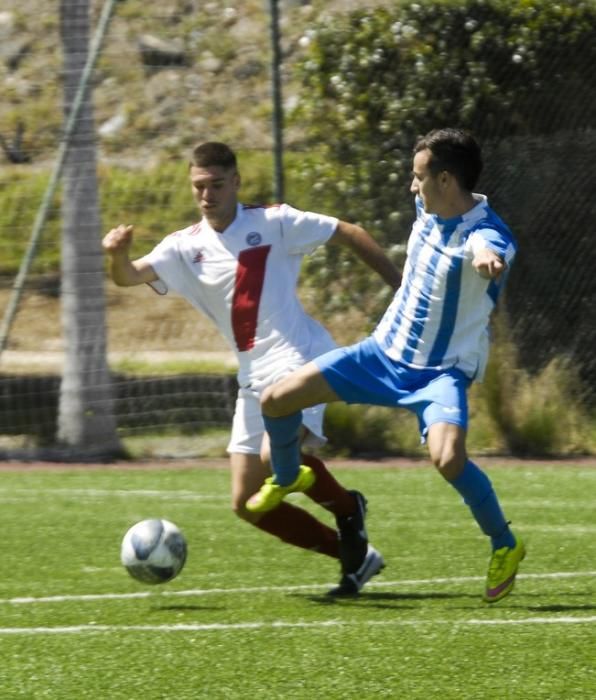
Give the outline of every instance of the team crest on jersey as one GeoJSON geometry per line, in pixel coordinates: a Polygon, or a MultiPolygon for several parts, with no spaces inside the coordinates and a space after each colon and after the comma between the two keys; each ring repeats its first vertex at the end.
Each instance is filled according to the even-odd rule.
{"type": "Polygon", "coordinates": [[[203,261],[204,259],[204,254],[202,250],[199,250],[195,255],[193,258],[193,263],[199,263],[203,261]]]}
{"type": "Polygon", "coordinates": [[[258,232],[249,232],[246,237],[246,243],[251,246],[258,246],[262,241],[262,235],[258,232]]]}

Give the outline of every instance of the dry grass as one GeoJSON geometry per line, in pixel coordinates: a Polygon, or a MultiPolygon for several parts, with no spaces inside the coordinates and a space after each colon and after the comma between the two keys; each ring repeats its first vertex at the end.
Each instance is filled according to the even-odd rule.
{"type": "MultiPolygon", "coordinates": [[[[121,290],[110,285],[108,289],[107,319],[108,327],[108,347],[111,357],[118,358],[129,357],[158,362],[167,357],[177,357],[182,360],[218,358],[222,363],[229,364],[234,362],[232,354],[211,321],[196,312],[183,300],[174,296],[158,297],[146,287],[121,290]]],[[[26,294],[12,327],[7,348],[0,359],[0,370],[4,372],[57,371],[61,366],[64,343],[62,337],[60,299],[39,294],[26,294]]],[[[6,309],[8,291],[2,290],[0,294],[0,308],[6,309]]]]}
{"type": "MultiPolygon", "coordinates": [[[[108,348],[111,361],[130,358],[148,363],[161,364],[165,359],[187,362],[191,360],[215,362],[231,367],[236,365],[233,354],[215,326],[208,318],[194,310],[184,299],[173,295],[158,296],[146,286],[124,289],[117,288],[111,282],[106,281],[108,340],[108,348]]],[[[10,333],[8,346],[0,358],[0,372],[37,372],[58,371],[62,365],[62,354],[64,343],[62,336],[60,298],[32,292],[24,296],[10,333]]],[[[356,309],[336,316],[328,326],[339,344],[351,343],[366,334],[366,321],[356,309]]],[[[4,314],[8,301],[10,290],[2,289],[0,293],[0,308],[4,314]]],[[[314,308],[311,312],[315,317],[322,317],[314,308]]]]}

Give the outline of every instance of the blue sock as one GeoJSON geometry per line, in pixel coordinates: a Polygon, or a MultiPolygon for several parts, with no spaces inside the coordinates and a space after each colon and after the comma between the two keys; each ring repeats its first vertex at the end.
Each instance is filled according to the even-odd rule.
{"type": "Polygon", "coordinates": [[[291,484],[298,476],[300,465],[299,433],[302,422],[302,412],[299,411],[288,416],[276,417],[263,416],[265,427],[269,435],[271,452],[271,460],[275,483],[284,486],[291,484]]]}
{"type": "Polygon", "coordinates": [[[487,475],[471,461],[467,460],[462,473],[454,480],[450,482],[453,486],[462,496],[465,502],[469,507],[476,521],[484,533],[490,537],[493,550],[506,546],[514,547],[516,542],[502,511],[491,482],[487,475]]]}

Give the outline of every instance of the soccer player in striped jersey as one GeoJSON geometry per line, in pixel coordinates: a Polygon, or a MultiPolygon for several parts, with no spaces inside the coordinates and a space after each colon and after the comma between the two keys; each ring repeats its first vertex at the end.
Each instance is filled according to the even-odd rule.
{"type": "MultiPolygon", "coordinates": [[[[301,464],[294,440],[302,409],[314,403],[345,402],[402,407],[415,413],[432,461],[442,476],[460,493],[482,531],[490,538],[492,549],[484,594],[486,602],[498,601],[512,590],[518,567],[525,554],[524,544],[510,529],[488,476],[468,457],[466,449],[467,390],[472,381],[481,380],[488,357],[490,315],[501,292],[516,251],[516,242],[507,226],[490,207],[485,196],[473,192],[482,168],[481,150],[474,138],[465,131],[449,128],[432,131],[418,141],[414,149],[411,191],[414,195],[417,215],[409,240],[403,282],[372,336],[354,345],[330,351],[263,391],[262,408],[270,442],[274,477],[249,499],[247,507],[255,512],[283,499],[287,493],[297,490],[308,467],[301,464]]],[[[347,587],[355,583],[349,573],[343,582],[347,587]]]]}
{"type": "MultiPolygon", "coordinates": [[[[215,323],[237,356],[239,389],[229,445],[233,509],[239,517],[288,543],[341,560],[341,575],[357,574],[367,580],[384,566],[382,556],[369,544],[365,528],[366,501],[360,493],[343,488],[314,454],[301,454],[301,461],[310,466],[300,487],[308,496],[334,514],[339,530],[333,529],[300,507],[280,502],[256,514],[246,509],[245,502],[271,476],[267,442],[259,400],[264,388],[306,362],[336,346],[328,332],[305,312],[297,296],[297,281],[303,257],[322,244],[346,245],[394,288],[398,288],[402,276],[374,240],[362,227],[321,214],[301,211],[285,204],[266,207],[241,205],[238,201],[240,178],[235,154],[225,143],[207,142],[194,148],[189,168],[190,187],[202,216],[199,222],[165,237],[150,253],[134,261],[129,258],[133,226],[117,226],[104,237],[103,246],[110,258],[112,279],[120,286],[150,284],[160,295],[172,291],[181,295],[215,323]]],[[[318,405],[306,410],[300,420],[300,445],[312,447],[325,442],[322,430],[324,406],[318,405]]],[[[338,587],[337,593],[351,592],[338,587]]]]}

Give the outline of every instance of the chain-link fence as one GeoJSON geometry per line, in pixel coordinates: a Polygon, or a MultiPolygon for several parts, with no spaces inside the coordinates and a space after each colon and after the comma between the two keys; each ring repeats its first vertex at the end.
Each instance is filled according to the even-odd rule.
{"type": "MultiPolygon", "coordinates": [[[[283,94],[285,113],[286,194],[291,203],[355,219],[357,211],[374,234],[382,231],[388,246],[404,242],[412,217],[412,202],[408,191],[412,139],[447,116],[481,134],[486,164],[480,189],[488,194],[493,206],[511,226],[521,243],[505,304],[523,364],[533,372],[561,357],[578,369],[582,380],[581,398],[593,407],[596,402],[596,254],[592,244],[592,222],[596,219],[596,131],[591,123],[596,96],[596,73],[593,70],[596,2],[584,0],[555,5],[547,1],[469,0],[492,31],[483,33],[483,19],[467,18],[465,0],[442,3],[445,12],[453,5],[457,23],[450,28],[425,14],[432,3],[371,3],[280,1],[283,94]],[[343,54],[330,41],[321,41],[328,54],[324,62],[316,45],[339,22],[356,47],[343,54]],[[384,34],[366,17],[364,7],[386,7],[391,19],[384,34]],[[537,42],[544,13],[560,19],[559,30],[575,59],[568,63],[564,43],[556,41],[549,19],[537,42]],[[500,35],[493,25],[505,6],[514,18],[500,35]],[[443,70],[443,90],[433,92],[432,74],[443,70]],[[519,66],[541,66],[540,81],[519,66]],[[381,67],[402,76],[390,85],[381,67]],[[474,59],[456,52],[465,44],[474,59]],[[404,13],[404,21],[397,21],[392,13],[404,13]],[[545,55],[532,54],[536,45],[545,55]],[[506,37],[518,37],[513,46],[506,37]]],[[[129,0],[118,4],[93,79],[96,143],[104,229],[133,217],[138,225],[137,252],[142,253],[171,230],[185,226],[197,216],[185,180],[186,153],[198,141],[212,139],[228,141],[243,154],[247,199],[270,197],[273,191],[270,21],[268,2],[249,0],[246,3],[175,1],[166,4],[129,0]]],[[[0,13],[0,299],[3,313],[62,138],[62,69],[59,10],[63,3],[8,0],[0,13]]],[[[59,376],[64,349],[60,303],[61,292],[60,193],[54,198],[0,366],[0,385],[5,397],[19,385],[14,375],[30,372],[59,376]]],[[[139,357],[141,350],[171,356],[194,352],[230,360],[211,324],[172,299],[157,301],[147,289],[124,293],[109,283],[105,285],[110,356],[139,357]]],[[[183,392],[177,384],[159,384],[169,407],[183,392]]],[[[90,0],[92,26],[105,3],[90,0]]],[[[366,283],[347,281],[352,293],[367,294],[366,283]]],[[[5,403],[2,425],[9,423],[15,400],[5,403]]],[[[174,413],[162,412],[164,427],[174,413]]],[[[121,420],[121,429],[139,421],[121,420]]],[[[228,411],[228,388],[221,394],[228,411]]],[[[19,407],[19,425],[27,423],[19,407]]]]}

